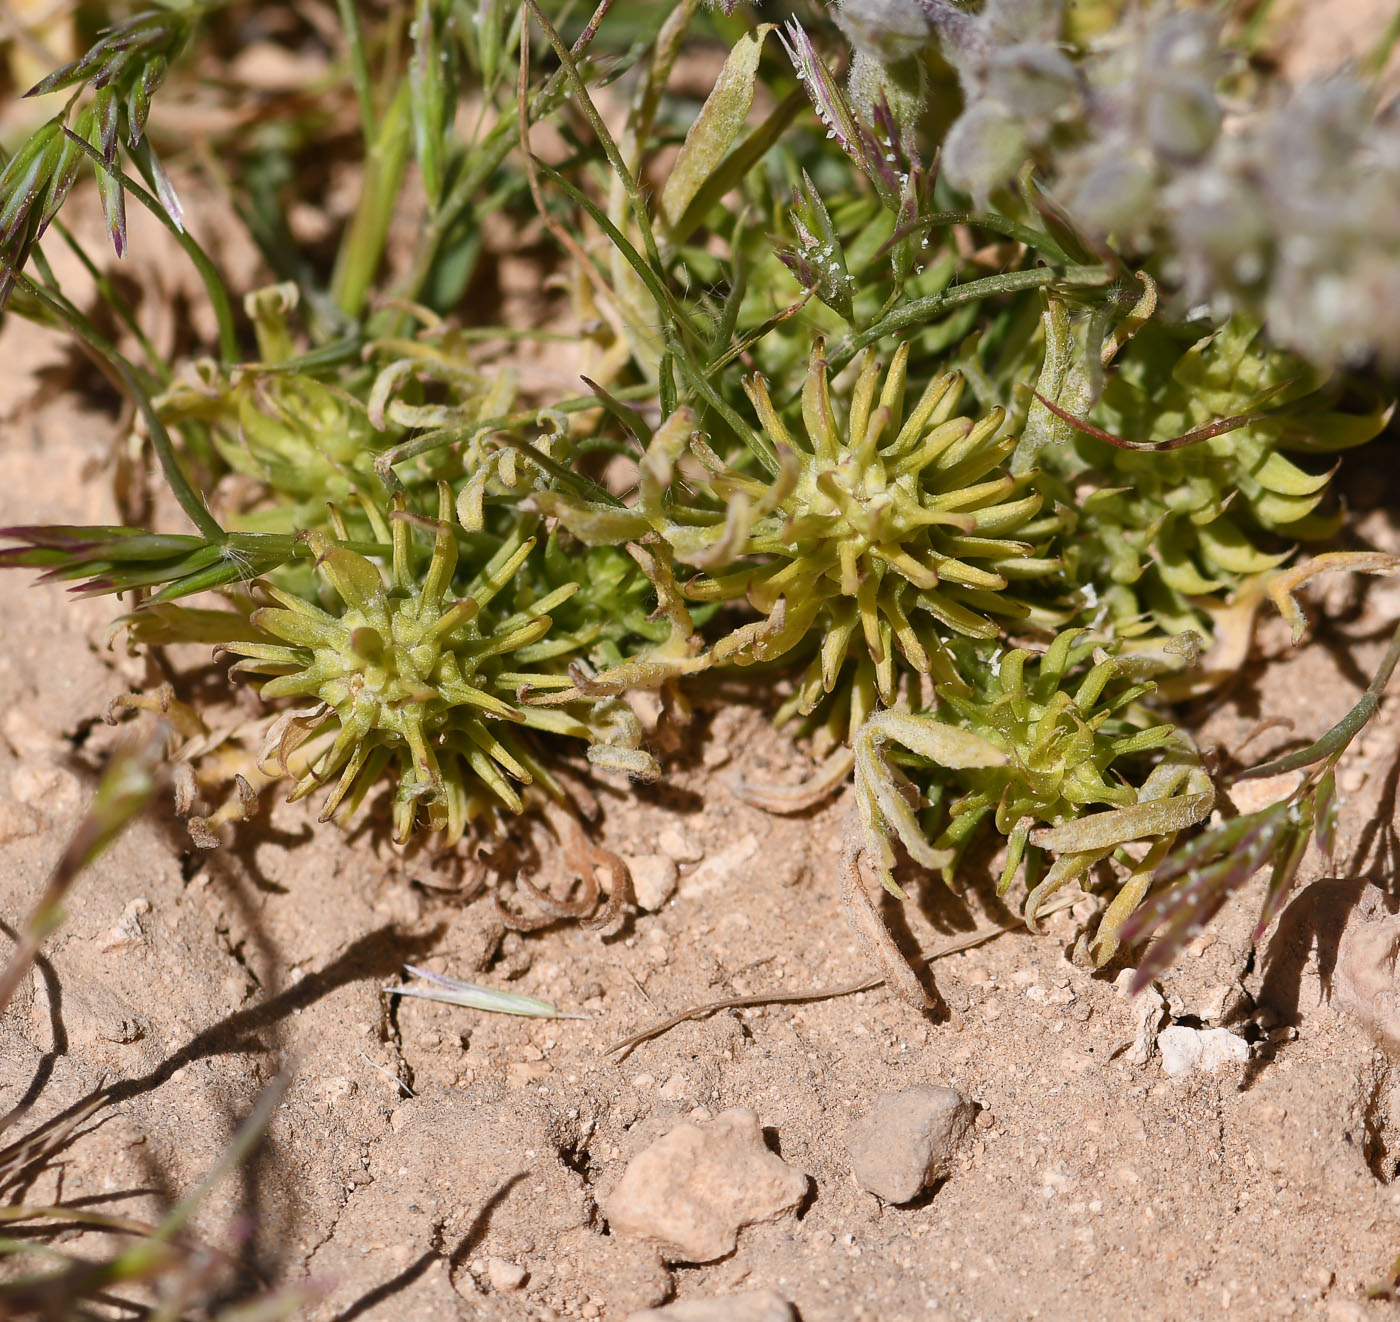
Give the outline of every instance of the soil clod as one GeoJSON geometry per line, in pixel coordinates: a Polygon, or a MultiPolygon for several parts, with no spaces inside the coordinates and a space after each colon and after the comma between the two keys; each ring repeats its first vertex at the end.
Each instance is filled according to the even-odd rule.
{"type": "Polygon", "coordinates": [[[974,1105],[954,1088],[920,1085],[892,1093],[881,1094],[868,1114],[854,1123],[847,1132],[846,1141],[853,1173],[860,1187],[891,1204],[909,1203],[933,1183],[951,1174],[954,1159],[974,1119],[974,1105]]]}
{"type": "Polygon", "coordinates": [[[615,1233],[655,1243],[669,1262],[709,1262],[733,1251],[742,1227],[772,1220],[795,1211],[805,1195],[809,1178],[766,1148],[757,1113],[742,1107],[725,1111],[708,1124],[682,1123],[633,1159],[603,1210],[615,1233]]]}

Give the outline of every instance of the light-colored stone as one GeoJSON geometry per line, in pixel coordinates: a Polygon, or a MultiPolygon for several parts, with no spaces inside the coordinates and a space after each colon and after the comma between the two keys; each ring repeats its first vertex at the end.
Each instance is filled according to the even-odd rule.
{"type": "Polygon", "coordinates": [[[1329,1299],[1327,1305],[1326,1322],[1368,1322],[1368,1318],[1372,1315],[1363,1304],[1355,1300],[1343,1298],[1329,1299]]]}
{"type": "Polygon", "coordinates": [[[52,755],[58,750],[60,743],[53,730],[30,706],[21,704],[11,707],[0,721],[0,735],[19,758],[38,758],[52,755]]]}
{"type": "Polygon", "coordinates": [[[42,821],[33,808],[26,804],[7,799],[0,801],[0,845],[7,844],[14,840],[28,837],[37,833],[42,825],[42,821]]]}
{"type": "Polygon", "coordinates": [[[76,777],[66,769],[49,762],[35,759],[21,763],[10,774],[10,792],[16,800],[39,810],[52,818],[61,816],[79,801],[80,788],[76,777]]]}
{"type": "Polygon", "coordinates": [[[139,897],[128,902],[118,920],[99,944],[99,949],[105,953],[132,946],[147,940],[147,933],[142,919],[152,911],[152,905],[146,897],[139,897]]]}
{"type": "Polygon", "coordinates": [[[760,843],[756,835],[750,832],[740,837],[718,852],[706,858],[682,883],[682,894],[688,898],[714,891],[725,890],[741,882],[744,875],[743,866],[759,852],[760,843]]]}
{"type": "Polygon", "coordinates": [[[880,1094],[868,1113],[847,1130],[846,1143],[854,1176],[860,1187],[893,1204],[909,1202],[932,1183],[950,1174],[956,1153],[974,1120],[974,1105],[953,1088],[933,1085],[918,1085],[897,1092],[880,1094]]]}
{"type": "MultiPolygon", "coordinates": [[[[1147,1065],[1156,1046],[1158,1031],[1167,1012],[1166,1001],[1154,984],[1145,987],[1130,1000],[1129,1009],[1132,1019],[1134,1035],[1125,1058],[1128,1063],[1140,1066],[1147,1065]]],[[[1119,974],[1114,984],[1121,996],[1127,998],[1136,973],[1135,969],[1124,969],[1119,974]]]]}
{"type": "Polygon", "coordinates": [[[1158,1034],[1157,1045],[1161,1058],[1163,1071],[1170,1077],[1181,1077],[1194,1072],[1213,1072],[1227,1065],[1242,1064],[1248,1060],[1249,1048],[1245,1040],[1225,1029],[1217,1028],[1201,1030],[1175,1025],[1164,1029],[1158,1034]]]}
{"type": "Polygon", "coordinates": [[[1195,1015],[1206,1025],[1216,1027],[1233,1022],[1241,1016],[1241,1011],[1246,1003],[1247,993],[1238,981],[1214,984],[1201,993],[1195,1015]]]}
{"type": "Polygon", "coordinates": [[[796,1210],[805,1194],[809,1178],[766,1148],[758,1117],[752,1110],[731,1108],[708,1123],[683,1122],[634,1158],[602,1209],[614,1233],[654,1243],[668,1262],[709,1262],[734,1250],[739,1232],[744,1226],[769,1221],[796,1210]]]}
{"type": "Polygon", "coordinates": [[[762,1290],[713,1298],[681,1301],[662,1308],[650,1308],[629,1314],[625,1322],[795,1322],[796,1315],[793,1306],[772,1290],[762,1290]]]}
{"type": "Polygon", "coordinates": [[[1392,1056],[1400,1055],[1400,982],[1397,978],[1397,959],[1400,955],[1400,915],[1386,916],[1382,900],[1364,893],[1348,918],[1338,945],[1337,958],[1332,980],[1332,996],[1335,1002],[1357,1017],[1392,1056]]]}
{"type": "Polygon", "coordinates": [[[493,1256],[486,1262],[486,1275],[492,1290],[498,1293],[506,1293],[518,1290],[524,1285],[529,1275],[523,1266],[505,1259],[493,1256]]]}
{"type": "Polygon", "coordinates": [[[708,770],[714,770],[726,765],[732,758],[734,750],[725,742],[718,739],[711,739],[704,748],[702,755],[702,765],[708,770]]]}
{"type": "Polygon", "coordinates": [[[675,827],[667,827],[658,834],[658,844],[661,851],[677,863],[694,863],[705,857],[704,846],[675,827]]]}
{"type": "Polygon", "coordinates": [[[648,912],[660,910],[675,892],[679,875],[676,861],[665,853],[635,855],[627,860],[635,900],[639,909],[648,912]]]}

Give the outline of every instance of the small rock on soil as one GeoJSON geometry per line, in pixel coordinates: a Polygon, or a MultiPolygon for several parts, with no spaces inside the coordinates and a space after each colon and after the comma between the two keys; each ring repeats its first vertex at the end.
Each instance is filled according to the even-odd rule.
{"type": "Polygon", "coordinates": [[[641,1310],[630,1315],[625,1322],[794,1322],[796,1315],[788,1302],[770,1289],[708,1299],[682,1301],[663,1308],[641,1310]]]}
{"type": "Polygon", "coordinates": [[[614,1233],[654,1243],[671,1262],[710,1262],[732,1251],[743,1226],[769,1221],[796,1210],[806,1193],[809,1178],[766,1148],[757,1114],[741,1107],[725,1111],[708,1124],[682,1123],[633,1159],[603,1209],[614,1233]]]}
{"type": "Polygon", "coordinates": [[[889,1203],[900,1204],[913,1200],[928,1186],[951,1173],[954,1157],[972,1122],[974,1113],[973,1104],[951,1087],[918,1085],[897,1092],[880,1094],[870,1112],[852,1125],[845,1136],[853,1172],[860,1187],[889,1203]]]}

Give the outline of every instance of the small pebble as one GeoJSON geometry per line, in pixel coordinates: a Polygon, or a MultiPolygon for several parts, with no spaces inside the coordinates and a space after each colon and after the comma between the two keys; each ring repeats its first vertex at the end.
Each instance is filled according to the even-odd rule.
{"type": "Polygon", "coordinates": [[[665,1307],[641,1310],[628,1315],[625,1322],[795,1322],[796,1315],[790,1303],[770,1289],[706,1299],[685,1300],[665,1307]]]}
{"type": "Polygon", "coordinates": [[[951,1173],[955,1156],[973,1121],[974,1104],[950,1087],[919,1085],[904,1090],[879,1095],[869,1113],[854,1123],[847,1132],[846,1143],[855,1180],[861,1188],[890,1203],[901,1204],[913,1200],[928,1186],[951,1173]]]}
{"type": "Polygon", "coordinates": [[[138,897],[128,902],[118,920],[99,944],[99,949],[107,953],[143,942],[148,938],[142,918],[153,910],[150,901],[144,897],[138,897]]]}
{"type": "Polygon", "coordinates": [[[703,846],[674,827],[667,827],[658,834],[658,844],[661,852],[678,863],[692,863],[700,861],[706,855],[703,846]]]}
{"type": "Polygon", "coordinates": [[[670,1076],[660,1090],[660,1096],[666,1100],[675,1101],[685,1100],[690,1094],[691,1086],[688,1076],[683,1071],[677,1071],[670,1076]]]}
{"type": "Polygon", "coordinates": [[[639,909],[646,912],[653,912],[661,909],[676,891],[679,873],[675,857],[662,853],[633,856],[627,860],[635,900],[639,909]]]}
{"type": "Polygon", "coordinates": [[[490,1257],[486,1265],[486,1276],[493,1291],[500,1293],[507,1293],[519,1290],[525,1283],[529,1274],[523,1266],[498,1257],[490,1257]]]}
{"type": "Polygon", "coordinates": [[[1222,1028],[1199,1030],[1181,1026],[1172,1026],[1162,1030],[1157,1037],[1157,1047],[1161,1055],[1163,1071],[1170,1077],[1181,1077],[1194,1072],[1212,1072],[1226,1065],[1247,1062],[1250,1050],[1244,1039],[1222,1028]]]}
{"type": "MultiPolygon", "coordinates": [[[[1130,1048],[1124,1058],[1130,1064],[1143,1066],[1148,1063],[1156,1046],[1158,1029],[1167,1011],[1166,1001],[1155,985],[1149,985],[1129,1001],[1129,1011],[1133,1019],[1134,1036],[1128,1044],[1130,1048]]],[[[1129,968],[1121,971],[1113,983],[1120,996],[1126,999],[1137,971],[1129,968]]]]}
{"type": "Polygon", "coordinates": [[[733,1251],[743,1226],[775,1220],[796,1210],[806,1193],[809,1178],[767,1149],[757,1115],[749,1109],[726,1110],[709,1123],[682,1123],[633,1159],[602,1209],[614,1233],[654,1244],[668,1262],[710,1262],[733,1251]]]}
{"type": "Polygon", "coordinates": [[[61,815],[69,803],[77,800],[80,792],[77,778],[65,769],[46,762],[25,762],[14,768],[10,778],[10,790],[14,798],[23,804],[37,808],[53,816],[61,815]]]}
{"type": "Polygon", "coordinates": [[[1392,1056],[1400,1056],[1400,980],[1397,976],[1397,957],[1400,953],[1400,915],[1387,915],[1377,888],[1367,887],[1351,912],[1339,942],[1332,984],[1332,999],[1362,1022],[1392,1056]]]}
{"type": "Polygon", "coordinates": [[[34,713],[27,705],[18,704],[10,707],[0,724],[0,734],[19,758],[39,757],[53,753],[57,749],[59,741],[54,734],[34,713]]]}
{"type": "Polygon", "coordinates": [[[7,800],[0,802],[0,845],[36,834],[42,826],[41,820],[33,808],[23,803],[7,800]]]}
{"type": "Polygon", "coordinates": [[[1222,1024],[1230,1019],[1242,996],[1241,990],[1233,982],[1211,985],[1202,996],[1195,1016],[1205,1024],[1214,1026],[1222,1024]]]}
{"type": "Polygon", "coordinates": [[[711,739],[706,745],[702,754],[702,765],[710,771],[724,766],[732,759],[732,749],[727,742],[719,739],[711,739]]]}
{"type": "Polygon", "coordinates": [[[733,841],[718,852],[706,857],[685,880],[681,892],[687,897],[699,896],[712,891],[728,890],[748,872],[743,865],[759,853],[760,843],[756,834],[749,832],[733,841]]]}

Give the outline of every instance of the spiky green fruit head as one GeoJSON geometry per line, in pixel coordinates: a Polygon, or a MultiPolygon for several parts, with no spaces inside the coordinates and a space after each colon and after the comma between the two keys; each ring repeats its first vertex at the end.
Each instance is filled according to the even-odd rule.
{"type": "Polygon", "coordinates": [[[848,407],[839,410],[832,396],[823,343],[814,347],[801,405],[801,428],[788,428],[759,376],[745,384],[765,433],[780,458],[780,474],[767,484],[725,465],[713,465],[710,486],[727,505],[725,525],[672,536],[677,558],[707,569],[738,560],[738,567],[694,579],[686,590],[696,600],[747,599],[764,617],[715,644],[712,658],[737,664],[778,659],[810,639],[820,645],[802,682],[794,710],[809,713],[835,686],[849,658],[857,667],[851,719],[894,697],[900,666],[943,682],[957,682],[957,670],[944,645],[949,636],[996,638],[1005,619],[1025,619],[1033,613],[1013,584],[1054,572],[1059,562],[1046,553],[1057,520],[1040,516],[1041,498],[1029,475],[1013,478],[1001,467],[1016,439],[999,436],[1005,415],[998,409],[979,419],[957,416],[964,383],[956,373],[936,378],[906,410],[908,345],[900,345],[886,373],[871,351],[860,364],[848,407]]]}
{"type": "Polygon", "coordinates": [[[881,837],[896,833],[916,860],[951,876],[976,829],[989,820],[1009,842],[999,889],[1003,894],[1026,863],[1028,922],[1054,891],[1084,876],[1090,867],[1132,841],[1151,841],[1153,864],[1135,869],[1111,906],[1100,932],[1114,932],[1147,890],[1152,870],[1178,831],[1208,816],[1214,794],[1188,739],[1172,724],[1156,722],[1143,702],[1154,686],[1135,679],[1129,666],[1080,629],[1063,630],[1039,657],[1024,649],[991,652],[955,642],[973,687],[941,687],[932,713],[883,712],[869,721],[856,741],[858,793],[884,881],[893,888],[892,855],[881,837]],[[909,750],[895,761],[880,749],[891,742],[909,750]],[[921,819],[911,802],[929,805],[921,819]],[[1043,866],[1047,853],[1057,856],[1047,872],[1043,866]],[[1144,754],[1161,754],[1154,766],[1144,754]]]}
{"type": "Polygon", "coordinates": [[[274,587],[266,589],[279,605],[255,611],[251,622],[270,641],[230,643],[229,650],[246,658],[235,669],[271,677],[261,688],[262,698],[309,701],[314,705],[295,720],[295,740],[320,737],[327,744],[291,793],[298,800],[335,777],[321,820],[351,816],[385,771],[393,783],[394,838],[405,842],[417,828],[445,832],[448,842],[459,840],[471,820],[494,806],[522,810],[521,787],[537,784],[557,796],[558,786],[521,735],[524,728],[579,738],[642,761],[639,726],[616,704],[582,702],[570,710],[533,708],[521,695],[530,690],[556,688],[573,682],[550,666],[530,668],[562,654],[546,645],[553,611],[577,591],[577,582],[564,583],[522,611],[495,611],[492,602],[511,584],[536,546],[522,531],[506,539],[457,596],[458,538],[451,525],[451,491],[440,483],[438,519],[409,516],[400,501],[392,527],[393,553],[388,585],[374,562],[312,530],[302,535],[316,556],[317,573],[337,604],[331,610],[274,587]],[[429,525],[434,544],[425,568],[416,570],[411,527],[429,525]]]}
{"type": "Polygon", "coordinates": [[[1214,333],[1184,347],[1180,336],[1154,324],[1145,328],[1117,357],[1100,402],[1088,416],[1096,427],[1143,448],[1124,449],[1082,432],[1072,432],[1069,445],[1045,447],[1040,462],[1078,484],[1081,514],[1071,568],[1108,600],[1113,617],[1125,626],[1135,618],[1150,619],[1169,634],[1202,627],[1198,598],[1221,598],[1245,576],[1276,568],[1290,553],[1294,542],[1331,536],[1340,524],[1341,510],[1325,508],[1332,468],[1319,458],[1301,463],[1288,456],[1322,457],[1363,443],[1380,433],[1388,415],[1379,407],[1363,413],[1342,412],[1337,388],[1299,360],[1266,344],[1256,324],[1237,316],[1214,333]],[[1244,423],[1173,449],[1173,443],[1236,417],[1244,423]]]}

